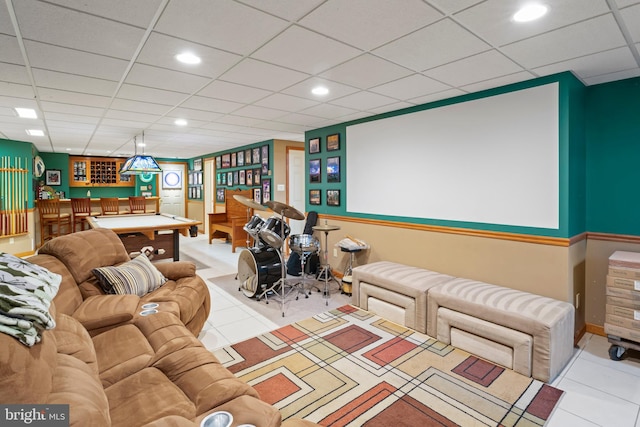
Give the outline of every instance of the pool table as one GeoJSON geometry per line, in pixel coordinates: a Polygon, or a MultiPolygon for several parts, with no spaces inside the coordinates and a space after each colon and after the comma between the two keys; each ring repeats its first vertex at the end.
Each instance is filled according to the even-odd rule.
{"type": "Polygon", "coordinates": [[[153,247],[154,259],[172,258],[176,261],[179,260],[179,234],[187,235],[187,231],[194,238],[197,234],[197,227],[202,222],[168,214],[126,214],[124,215],[115,215],[90,217],[86,220],[92,228],[108,228],[117,233],[123,242],[128,252],[139,252],[143,248],[149,246],[153,247]]]}

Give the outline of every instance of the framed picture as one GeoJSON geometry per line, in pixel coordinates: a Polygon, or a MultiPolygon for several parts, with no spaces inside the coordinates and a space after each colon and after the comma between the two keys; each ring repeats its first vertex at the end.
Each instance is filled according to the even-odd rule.
{"type": "Polygon", "coordinates": [[[256,203],[262,204],[261,192],[261,188],[254,188],[253,191],[253,198],[256,203]]]}
{"type": "Polygon", "coordinates": [[[271,180],[269,179],[266,179],[262,180],[262,191],[263,203],[270,201],[271,187],[271,180]]]}
{"type": "MultiPolygon", "coordinates": [[[[262,175],[268,175],[269,173],[269,145],[265,145],[261,147],[261,165],[262,163],[261,171],[262,175]]],[[[264,198],[264,193],[263,196],[264,198]]]]}
{"type": "Polygon", "coordinates": [[[340,190],[327,190],[327,205],[330,206],[340,206],[340,190]]]}
{"type": "Polygon", "coordinates": [[[162,175],[162,189],[182,189],[182,170],[163,170],[162,175]]]}
{"type": "Polygon", "coordinates": [[[203,170],[202,169],[202,159],[200,158],[194,160],[193,165],[194,170],[199,171],[203,170]]]}
{"type": "Polygon", "coordinates": [[[231,167],[236,167],[237,165],[237,153],[233,152],[235,153],[231,153],[231,167]]]}
{"type": "Polygon", "coordinates": [[[246,185],[251,186],[253,186],[254,185],[253,180],[253,170],[251,169],[247,169],[246,172],[246,185]]]}
{"type": "Polygon", "coordinates": [[[321,160],[319,159],[309,160],[309,170],[310,182],[313,183],[320,183],[321,181],[321,160]]]}
{"type": "Polygon", "coordinates": [[[222,162],[222,168],[229,168],[231,164],[231,155],[229,154],[223,154],[222,157],[221,164],[222,162]]]}
{"type": "Polygon", "coordinates": [[[327,136],[327,142],[326,140],[327,147],[327,151],[335,151],[340,149],[340,141],[339,134],[335,134],[327,136]]]}
{"type": "Polygon", "coordinates": [[[233,186],[234,181],[233,178],[233,172],[227,172],[227,186],[233,186]]]}
{"type": "Polygon", "coordinates": [[[237,170],[233,172],[233,181],[234,185],[238,185],[239,183],[239,170],[238,172],[237,170]]]}
{"type": "Polygon", "coordinates": [[[196,197],[194,198],[198,199],[201,199],[202,195],[200,186],[195,188],[196,192],[196,197]]]}
{"type": "Polygon", "coordinates": [[[245,170],[240,170],[239,173],[239,185],[245,185],[245,170]]]}
{"type": "Polygon", "coordinates": [[[320,152],[320,138],[314,138],[309,140],[309,154],[315,154],[320,152]]]}
{"type": "Polygon", "coordinates": [[[225,190],[223,189],[217,189],[216,192],[216,202],[219,203],[224,203],[225,201],[225,190]]]}
{"type": "Polygon", "coordinates": [[[309,190],[309,201],[310,205],[320,205],[321,203],[321,190],[315,189],[311,190],[309,190]]]}
{"type": "Polygon", "coordinates": [[[253,175],[254,181],[254,185],[260,185],[261,183],[261,178],[260,169],[254,169],[253,175]]]}
{"type": "Polygon", "coordinates": [[[222,167],[222,161],[221,156],[217,156],[215,159],[216,165],[216,169],[221,169],[222,167]]]}
{"type": "Polygon", "coordinates": [[[45,170],[45,184],[51,186],[57,186],[61,185],[61,170],[53,169],[48,169],[50,170],[45,170]]]}
{"type": "Polygon", "coordinates": [[[245,165],[249,165],[252,164],[252,154],[251,149],[246,149],[244,153],[245,165]]]}
{"type": "Polygon", "coordinates": [[[244,166],[245,163],[244,158],[244,151],[241,151],[237,153],[237,166],[244,166]]]}
{"type": "Polygon", "coordinates": [[[328,157],[327,160],[327,182],[332,183],[336,182],[340,182],[340,157],[328,157]]]}
{"type": "Polygon", "coordinates": [[[221,176],[221,185],[226,186],[226,179],[227,175],[226,173],[222,173],[221,176]]]}
{"type": "Polygon", "coordinates": [[[252,149],[252,163],[258,165],[260,164],[260,148],[258,147],[252,149]]]}

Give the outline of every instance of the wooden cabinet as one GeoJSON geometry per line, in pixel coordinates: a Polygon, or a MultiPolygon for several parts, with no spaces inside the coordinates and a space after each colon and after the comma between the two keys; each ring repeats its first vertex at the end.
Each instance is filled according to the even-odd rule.
{"type": "Polygon", "coordinates": [[[131,175],[120,175],[118,172],[126,159],[120,158],[96,157],[79,157],[71,156],[69,159],[69,183],[70,187],[102,187],[107,186],[130,187],[135,186],[135,178],[131,175]]]}

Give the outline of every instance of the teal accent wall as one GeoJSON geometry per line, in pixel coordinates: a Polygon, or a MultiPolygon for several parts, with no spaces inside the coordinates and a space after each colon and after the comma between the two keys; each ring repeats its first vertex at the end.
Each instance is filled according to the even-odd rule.
{"type": "MultiPolygon", "coordinates": [[[[420,224],[504,232],[554,237],[570,237],[586,231],[585,203],[586,199],[585,168],[586,149],[584,128],[583,124],[585,87],[572,73],[566,72],[501,87],[438,101],[310,131],[305,134],[307,180],[309,174],[309,159],[321,159],[322,174],[321,183],[311,183],[307,181],[307,189],[321,189],[321,205],[311,205],[307,194],[306,209],[325,214],[420,224]],[[346,182],[349,172],[346,168],[346,128],[351,125],[439,107],[525,89],[555,82],[559,83],[559,160],[560,164],[559,201],[559,230],[504,225],[441,220],[429,218],[397,217],[352,213],[346,212],[346,182]],[[326,158],[337,154],[341,157],[342,178],[339,184],[328,183],[326,177],[326,158]],[[334,133],[340,133],[341,144],[339,152],[326,152],[326,137],[334,133]],[[341,201],[339,207],[327,206],[326,191],[330,189],[340,189],[341,201]],[[316,154],[309,154],[309,139],[321,138],[321,152],[316,154]]],[[[372,173],[393,173],[393,171],[385,171],[382,165],[372,165],[372,173]]],[[[371,189],[371,197],[377,197],[375,189],[371,189]]],[[[418,192],[420,184],[406,183],[414,186],[418,192]]],[[[382,196],[379,203],[384,203],[382,196]]]]}
{"type": "Polygon", "coordinates": [[[640,167],[640,78],[634,78],[588,87],[586,99],[586,141],[587,145],[586,168],[586,184],[588,191],[586,210],[587,227],[590,232],[596,232],[629,235],[640,235],[640,175],[638,171],[640,167]]]}

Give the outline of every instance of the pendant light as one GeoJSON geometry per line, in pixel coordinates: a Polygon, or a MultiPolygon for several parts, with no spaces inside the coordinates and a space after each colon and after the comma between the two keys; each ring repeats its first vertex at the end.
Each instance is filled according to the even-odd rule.
{"type": "Polygon", "coordinates": [[[143,130],[142,135],[143,154],[138,156],[137,151],[136,137],[134,137],[134,155],[126,160],[120,169],[119,173],[123,175],[130,175],[146,173],[160,173],[162,170],[154,158],[150,155],[144,155],[144,132],[143,130]]]}

